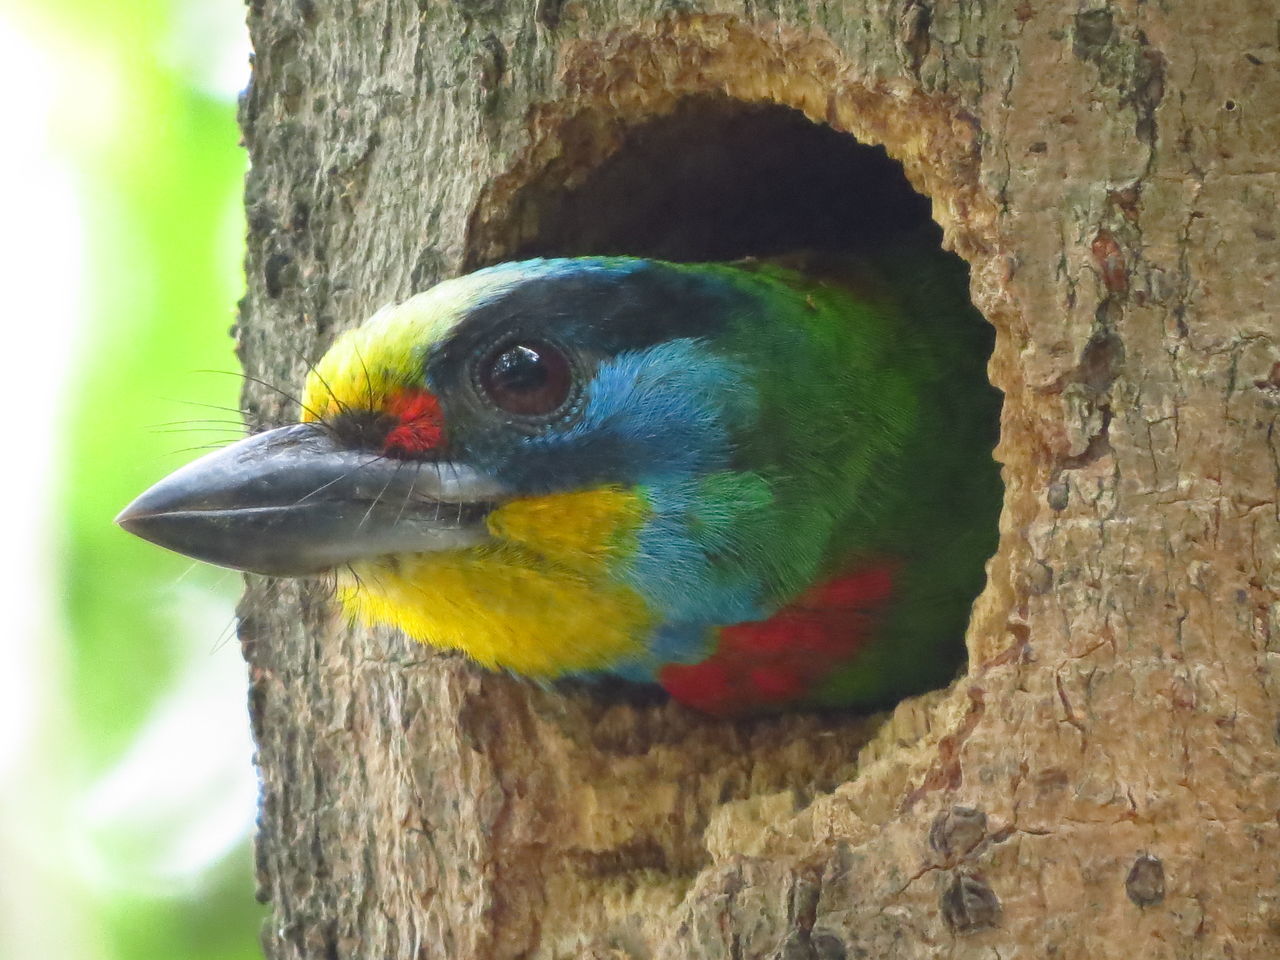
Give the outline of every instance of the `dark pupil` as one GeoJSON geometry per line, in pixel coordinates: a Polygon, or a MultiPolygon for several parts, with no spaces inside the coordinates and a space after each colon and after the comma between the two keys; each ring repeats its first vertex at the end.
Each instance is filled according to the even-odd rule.
{"type": "Polygon", "coordinates": [[[482,385],[493,402],[504,411],[519,415],[545,415],[558,409],[567,399],[571,384],[569,364],[564,355],[556,348],[546,343],[530,342],[507,346],[492,359],[482,379],[482,385]]]}

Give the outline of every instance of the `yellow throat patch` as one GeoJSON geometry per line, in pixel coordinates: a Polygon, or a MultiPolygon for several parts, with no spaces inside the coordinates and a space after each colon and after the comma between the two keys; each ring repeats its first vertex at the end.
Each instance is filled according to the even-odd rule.
{"type": "Polygon", "coordinates": [[[361,621],[393,625],[420,642],[463,652],[487,667],[508,669],[527,676],[550,679],[567,674],[601,669],[641,658],[653,620],[641,596],[610,573],[634,548],[634,536],[648,509],[638,493],[617,487],[518,499],[498,508],[487,519],[494,542],[470,549],[390,556],[361,563],[339,574],[338,597],[346,610],[361,621]]]}

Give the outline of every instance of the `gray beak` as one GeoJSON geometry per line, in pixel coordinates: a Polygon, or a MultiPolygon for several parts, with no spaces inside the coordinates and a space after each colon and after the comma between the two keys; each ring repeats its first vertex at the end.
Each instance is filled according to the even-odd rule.
{"type": "Polygon", "coordinates": [[[390,554],[466,548],[488,540],[484,516],[506,494],[501,485],[462,463],[392,460],[372,452],[340,448],[326,429],[312,423],[269,430],[202,457],[158,482],[127,506],[115,520],[127,531],[166,548],[209,563],[274,576],[306,576],[322,573],[353,561],[390,554]]]}

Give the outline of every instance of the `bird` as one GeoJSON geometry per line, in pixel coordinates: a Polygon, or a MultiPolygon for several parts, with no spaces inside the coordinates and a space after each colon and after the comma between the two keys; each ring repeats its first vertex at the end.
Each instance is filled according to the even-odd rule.
{"type": "Polygon", "coordinates": [[[705,715],[731,717],[798,709],[875,709],[952,681],[963,663],[965,626],[995,546],[1002,487],[994,454],[1001,400],[984,373],[994,333],[967,299],[967,270],[954,255],[906,246],[848,256],[806,254],[722,263],[681,263],[626,256],[559,257],[502,263],[451,279],[381,310],[337,339],[307,375],[297,422],[251,436],[187,465],[143,493],[116,519],[130,533],[202,561],[276,577],[329,577],[338,604],[354,622],[395,627],[412,639],[552,688],[615,684],[659,692],[705,715]]]}

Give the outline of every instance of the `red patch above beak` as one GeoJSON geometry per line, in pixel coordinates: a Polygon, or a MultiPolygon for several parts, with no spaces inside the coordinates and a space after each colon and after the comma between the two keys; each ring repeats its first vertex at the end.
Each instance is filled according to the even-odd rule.
{"type": "Polygon", "coordinates": [[[394,456],[415,456],[442,447],[444,440],[444,421],[438,398],[426,390],[404,390],[393,394],[387,402],[386,413],[397,421],[384,440],[384,452],[394,456]]]}

